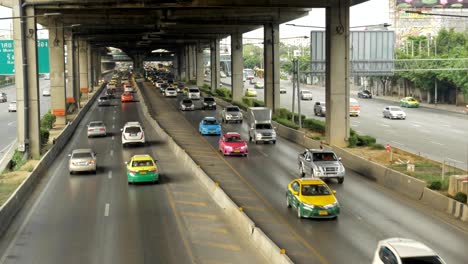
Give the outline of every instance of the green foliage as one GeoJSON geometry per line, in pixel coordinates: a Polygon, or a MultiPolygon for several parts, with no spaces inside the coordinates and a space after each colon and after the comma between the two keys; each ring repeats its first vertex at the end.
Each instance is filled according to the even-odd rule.
{"type": "MultiPolygon", "coordinates": [[[[310,63],[310,58],[308,55],[304,55],[297,58],[299,63],[299,72],[307,72],[309,71],[310,63]]],[[[281,70],[290,74],[294,73],[293,72],[293,64],[292,59],[281,64],[281,70]]]]}
{"type": "Polygon", "coordinates": [[[434,190],[441,190],[442,186],[442,182],[440,181],[432,181],[428,186],[429,189],[434,190]]]}
{"type": "Polygon", "coordinates": [[[231,102],[235,105],[239,106],[241,109],[246,110],[247,110],[247,109],[249,106],[243,102],[235,101],[231,102]]]}
{"type": "Polygon", "coordinates": [[[253,98],[245,97],[243,97],[242,100],[243,103],[249,107],[261,107],[265,106],[263,101],[258,100],[253,98]]]}
{"type": "Polygon", "coordinates": [[[50,110],[41,118],[40,123],[41,128],[44,128],[48,130],[52,128],[56,120],[56,116],[51,113],[50,110]]]}
{"type": "Polygon", "coordinates": [[[372,144],[371,147],[371,149],[376,150],[384,150],[385,148],[385,146],[381,144],[372,144]]]}
{"type": "Polygon", "coordinates": [[[48,129],[41,127],[40,130],[40,139],[41,145],[43,145],[47,144],[48,140],[49,140],[49,136],[50,134],[48,129]]]}
{"type": "Polygon", "coordinates": [[[358,146],[371,146],[376,143],[376,139],[373,137],[365,135],[357,135],[357,140],[358,138],[357,145],[358,146]]]}
{"type": "Polygon", "coordinates": [[[467,203],[467,194],[466,194],[462,192],[457,192],[454,197],[454,199],[462,203],[467,203]]]}
{"type": "Polygon", "coordinates": [[[11,160],[11,167],[13,170],[17,170],[26,163],[26,160],[24,158],[24,153],[17,150],[16,149],[11,160]]]}
{"type": "Polygon", "coordinates": [[[352,148],[357,146],[358,140],[358,136],[355,132],[354,134],[350,134],[350,137],[348,139],[348,147],[352,148]]]}
{"type": "Polygon", "coordinates": [[[295,123],[294,123],[290,120],[282,118],[277,118],[275,121],[283,125],[294,129],[298,129],[300,127],[295,123]]]}
{"type": "Polygon", "coordinates": [[[231,91],[229,89],[222,87],[215,90],[216,95],[217,95],[223,98],[224,99],[228,99],[229,101],[232,97],[231,91]]]}
{"type": "Polygon", "coordinates": [[[260,47],[252,44],[245,44],[243,48],[243,50],[244,68],[248,68],[252,69],[256,67],[262,68],[261,67],[263,63],[263,48],[260,47]]]}
{"type": "Polygon", "coordinates": [[[191,80],[186,83],[189,85],[196,85],[196,81],[195,80],[191,80]]]}

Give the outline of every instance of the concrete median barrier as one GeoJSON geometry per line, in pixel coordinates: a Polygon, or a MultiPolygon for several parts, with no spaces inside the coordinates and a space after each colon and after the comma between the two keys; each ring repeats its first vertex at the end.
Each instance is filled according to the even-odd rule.
{"type": "MultiPolygon", "coordinates": [[[[141,91],[137,92],[142,96],[140,97],[141,109],[143,115],[151,126],[161,138],[163,140],[167,142],[170,148],[180,160],[184,162],[184,166],[191,170],[213,200],[229,217],[229,219],[234,225],[238,227],[242,234],[249,239],[253,246],[258,249],[258,251],[268,259],[269,263],[282,264],[293,263],[286,254],[281,254],[279,247],[260,230],[255,224],[224,191],[220,185],[212,180],[196,163],[159,125],[149,113],[147,105],[141,91]]],[[[140,84],[136,86],[140,91],[140,84]]]]}
{"type": "Polygon", "coordinates": [[[424,190],[423,195],[421,201],[425,204],[430,206],[440,211],[447,212],[448,212],[448,206],[451,199],[448,197],[444,195],[430,189],[426,187],[424,190]]]}
{"type": "Polygon", "coordinates": [[[47,172],[47,171],[69,141],[82,119],[101,92],[105,85],[104,83],[87,103],[80,111],[73,121],[66,125],[66,126],[58,136],[53,147],[43,156],[30,174],[17,188],[10,197],[0,209],[0,236],[3,235],[16,215],[23,206],[33,192],[37,184],[47,172]]]}

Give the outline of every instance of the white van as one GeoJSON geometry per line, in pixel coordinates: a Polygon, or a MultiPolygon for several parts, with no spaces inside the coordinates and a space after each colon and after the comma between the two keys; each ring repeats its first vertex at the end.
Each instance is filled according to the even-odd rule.
{"type": "Polygon", "coordinates": [[[350,98],[349,107],[349,112],[350,116],[359,116],[361,108],[359,103],[356,99],[352,98],[350,98]]]}

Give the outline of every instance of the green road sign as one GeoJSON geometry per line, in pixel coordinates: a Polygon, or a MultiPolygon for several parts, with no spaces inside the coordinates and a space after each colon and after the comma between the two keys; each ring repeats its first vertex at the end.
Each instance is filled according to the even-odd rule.
{"type": "MultiPolygon", "coordinates": [[[[13,40],[0,40],[0,75],[12,75],[15,73],[14,68],[14,45],[13,40]]],[[[39,64],[38,66],[39,74],[48,73],[50,72],[49,55],[48,40],[44,39],[39,39],[37,43],[38,60],[39,64]]]]}

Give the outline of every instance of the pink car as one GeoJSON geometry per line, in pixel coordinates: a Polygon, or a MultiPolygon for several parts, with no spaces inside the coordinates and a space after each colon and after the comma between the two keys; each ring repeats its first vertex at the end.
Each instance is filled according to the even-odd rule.
{"type": "Polygon", "coordinates": [[[219,140],[219,151],[223,153],[225,155],[238,155],[247,156],[248,154],[248,146],[245,140],[241,137],[239,133],[232,132],[228,132],[221,136],[219,140]]]}

